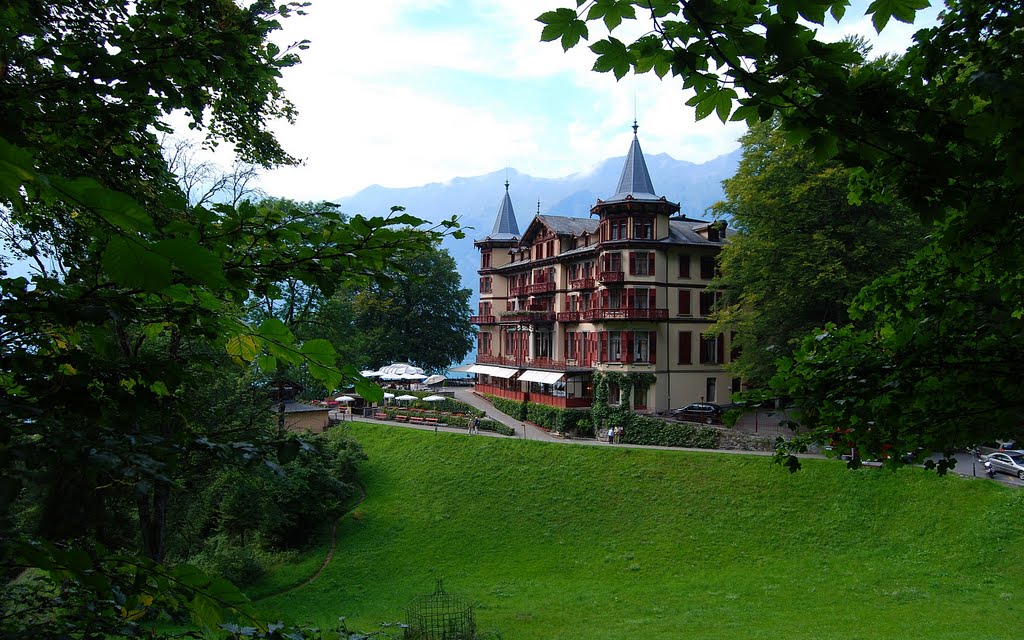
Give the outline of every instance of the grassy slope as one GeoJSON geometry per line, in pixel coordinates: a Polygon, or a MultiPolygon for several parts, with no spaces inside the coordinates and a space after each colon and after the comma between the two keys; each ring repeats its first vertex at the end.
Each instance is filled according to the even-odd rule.
{"type": "Polygon", "coordinates": [[[434,577],[444,577],[447,590],[477,600],[478,628],[498,630],[503,638],[589,639],[598,638],[851,638],[1002,638],[1024,613],[1024,494],[984,481],[938,477],[918,470],[850,472],[837,462],[810,461],[794,476],[762,457],[561,445],[356,424],[351,427],[371,458],[361,468],[369,498],[338,526],[339,548],[332,563],[314,584],[260,603],[295,619],[328,626],[342,614],[359,625],[404,619],[403,607],[416,595],[432,592],[434,577]],[[992,566],[1005,573],[999,580],[990,575],[992,566]]]}

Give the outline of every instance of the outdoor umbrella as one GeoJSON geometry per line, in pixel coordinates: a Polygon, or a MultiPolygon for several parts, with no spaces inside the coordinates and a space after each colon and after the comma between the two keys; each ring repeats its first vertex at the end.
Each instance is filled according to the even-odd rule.
{"type": "Polygon", "coordinates": [[[396,400],[401,401],[412,401],[417,400],[417,397],[415,396],[410,395],[406,394],[407,395],[402,395],[395,398],[396,400]]]}
{"type": "Polygon", "coordinates": [[[445,400],[445,397],[437,395],[431,395],[424,398],[423,399],[424,401],[431,402],[441,401],[445,400]]]}
{"type": "Polygon", "coordinates": [[[364,377],[372,377],[381,376],[380,372],[372,370],[365,370],[360,372],[360,374],[364,377]]]}
{"type": "Polygon", "coordinates": [[[389,399],[393,399],[395,398],[395,394],[389,393],[390,392],[385,392],[383,396],[385,400],[389,399]]]}
{"type": "Polygon", "coordinates": [[[346,403],[354,401],[354,398],[350,396],[344,395],[336,398],[335,397],[335,401],[339,402],[343,402],[346,403]]]}
{"type": "Polygon", "coordinates": [[[422,382],[426,385],[432,385],[440,383],[445,381],[446,377],[443,375],[431,375],[422,382]]]}

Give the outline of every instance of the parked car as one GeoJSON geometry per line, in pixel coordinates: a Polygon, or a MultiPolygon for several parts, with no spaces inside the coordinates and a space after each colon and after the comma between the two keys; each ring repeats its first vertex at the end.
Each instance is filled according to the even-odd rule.
{"type": "Polygon", "coordinates": [[[672,410],[671,413],[674,417],[681,420],[694,421],[709,424],[722,423],[722,416],[725,410],[722,406],[712,403],[692,403],[684,407],[672,410]]]}
{"type": "Polygon", "coordinates": [[[994,441],[981,444],[976,447],[974,451],[979,460],[986,455],[999,452],[1023,453],[1022,448],[1024,445],[1011,441],[994,441]]]}
{"type": "Polygon", "coordinates": [[[983,462],[991,463],[993,471],[1013,475],[1024,481],[1024,454],[1007,452],[996,452],[982,457],[983,462]]]}

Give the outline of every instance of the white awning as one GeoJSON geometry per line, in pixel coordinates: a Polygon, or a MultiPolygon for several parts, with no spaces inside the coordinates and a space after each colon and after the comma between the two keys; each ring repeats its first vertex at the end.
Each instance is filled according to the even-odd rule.
{"type": "Polygon", "coordinates": [[[470,367],[469,371],[475,373],[487,375],[500,378],[509,378],[516,374],[520,369],[499,367],[485,365],[475,364],[470,367]]]}
{"type": "Polygon", "coordinates": [[[500,378],[510,378],[520,371],[514,368],[494,367],[490,367],[491,371],[488,372],[488,376],[489,375],[500,378]]]}
{"type": "Polygon", "coordinates": [[[526,370],[519,378],[520,381],[538,382],[538,383],[551,384],[561,379],[565,374],[561,372],[553,372],[533,370],[526,370]]]}

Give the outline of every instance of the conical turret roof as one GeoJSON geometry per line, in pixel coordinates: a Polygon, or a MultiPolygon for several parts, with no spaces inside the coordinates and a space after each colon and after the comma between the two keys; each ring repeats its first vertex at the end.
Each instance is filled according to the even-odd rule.
{"type": "Polygon", "coordinates": [[[632,199],[641,200],[658,200],[659,196],[655,195],[653,186],[637,136],[638,126],[634,120],[634,137],[624,164],[615,195],[606,201],[611,202],[625,200],[629,195],[632,199]]]}
{"type": "Polygon", "coordinates": [[[508,190],[509,184],[506,180],[505,185],[506,190],[498,211],[494,226],[491,233],[487,238],[495,240],[518,238],[520,234],[513,207],[508,190]]]}

